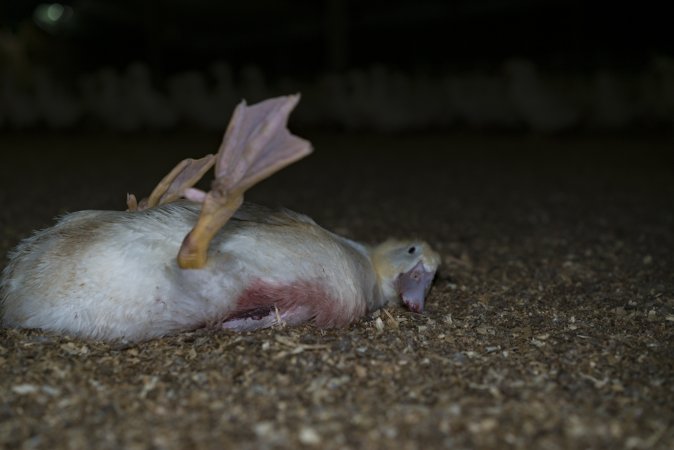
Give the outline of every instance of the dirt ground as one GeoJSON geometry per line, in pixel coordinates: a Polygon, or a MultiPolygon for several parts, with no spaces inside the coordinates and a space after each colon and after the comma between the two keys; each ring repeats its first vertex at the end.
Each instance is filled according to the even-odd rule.
{"type": "MultiPolygon", "coordinates": [[[[503,448],[574,449],[581,448],[674,449],[674,143],[670,137],[416,135],[383,137],[304,133],[314,141],[316,154],[252,190],[250,199],[270,205],[280,204],[308,214],[327,228],[368,243],[389,237],[422,236],[442,254],[443,262],[422,316],[394,307],[342,329],[280,328],[242,334],[200,329],[139,344],[89,342],[32,330],[0,330],[0,447],[60,449],[306,448],[503,448]]],[[[126,191],[142,195],[180,158],[216,151],[219,136],[171,135],[165,136],[57,135],[0,136],[0,255],[4,254],[32,230],[47,226],[61,212],[94,208],[123,209],[126,191]]]]}

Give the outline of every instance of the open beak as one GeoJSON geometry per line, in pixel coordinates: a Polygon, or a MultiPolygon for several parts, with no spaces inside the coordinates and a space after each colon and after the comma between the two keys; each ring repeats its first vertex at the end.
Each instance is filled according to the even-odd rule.
{"type": "Polygon", "coordinates": [[[410,271],[400,274],[397,280],[397,288],[403,302],[411,311],[419,313],[423,312],[424,307],[425,297],[430,288],[435,275],[435,271],[426,271],[423,264],[420,260],[410,271]]]}

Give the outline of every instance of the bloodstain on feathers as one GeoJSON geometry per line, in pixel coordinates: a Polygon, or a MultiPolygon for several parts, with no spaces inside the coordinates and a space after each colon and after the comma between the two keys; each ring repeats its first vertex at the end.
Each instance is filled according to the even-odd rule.
{"type": "Polygon", "coordinates": [[[237,300],[235,310],[226,318],[225,322],[238,319],[261,319],[269,314],[274,314],[278,311],[279,316],[292,325],[312,320],[317,327],[337,327],[347,325],[365,313],[365,303],[356,299],[342,299],[336,298],[323,286],[319,282],[311,281],[296,281],[289,284],[283,285],[257,280],[246,289],[237,300]]]}

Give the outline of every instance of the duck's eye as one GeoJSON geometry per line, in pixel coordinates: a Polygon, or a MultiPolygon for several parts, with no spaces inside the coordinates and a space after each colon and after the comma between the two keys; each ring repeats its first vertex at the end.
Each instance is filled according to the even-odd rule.
{"type": "Polygon", "coordinates": [[[417,247],[413,246],[409,248],[408,251],[409,254],[414,254],[416,250],[416,248],[417,247]]]}

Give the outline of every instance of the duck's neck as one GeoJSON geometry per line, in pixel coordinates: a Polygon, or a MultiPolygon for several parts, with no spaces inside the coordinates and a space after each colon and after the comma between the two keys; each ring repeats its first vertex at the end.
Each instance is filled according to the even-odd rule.
{"type": "Polygon", "coordinates": [[[388,265],[383,263],[381,254],[378,250],[378,246],[373,247],[364,247],[370,264],[372,272],[376,278],[376,282],[374,287],[375,293],[371,296],[372,304],[368,304],[368,310],[371,311],[378,309],[390,304],[398,304],[399,297],[394,284],[393,278],[387,269],[388,265]]]}
{"type": "Polygon", "coordinates": [[[347,238],[336,235],[338,239],[355,253],[363,266],[360,275],[363,283],[363,288],[365,295],[366,308],[368,313],[381,308],[389,303],[395,302],[397,297],[394,289],[388,285],[387,280],[381,277],[377,270],[374,250],[373,247],[367,246],[347,238]]]}

